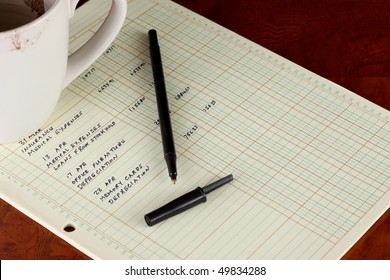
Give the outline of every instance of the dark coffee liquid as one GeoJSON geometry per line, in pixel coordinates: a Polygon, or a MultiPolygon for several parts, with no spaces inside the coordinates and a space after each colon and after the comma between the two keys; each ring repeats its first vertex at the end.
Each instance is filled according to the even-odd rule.
{"type": "Polygon", "coordinates": [[[39,12],[29,7],[24,4],[16,4],[0,3],[0,32],[10,30],[22,26],[35,20],[40,16],[39,12]]]}

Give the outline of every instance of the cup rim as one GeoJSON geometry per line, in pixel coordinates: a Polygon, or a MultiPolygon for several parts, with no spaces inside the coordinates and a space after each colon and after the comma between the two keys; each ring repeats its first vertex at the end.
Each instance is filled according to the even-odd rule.
{"type": "Polygon", "coordinates": [[[32,21],[29,22],[20,26],[16,27],[15,28],[3,31],[0,31],[0,36],[9,33],[13,33],[23,29],[27,29],[32,28],[32,27],[40,22],[50,15],[52,12],[54,10],[61,0],[55,0],[55,1],[51,7],[42,15],[32,21]]]}

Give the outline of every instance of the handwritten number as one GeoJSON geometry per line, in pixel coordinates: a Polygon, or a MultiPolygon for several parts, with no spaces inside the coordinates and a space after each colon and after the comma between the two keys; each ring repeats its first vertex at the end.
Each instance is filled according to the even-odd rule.
{"type": "Polygon", "coordinates": [[[204,107],[202,110],[206,113],[214,107],[216,106],[217,102],[214,100],[213,100],[206,105],[204,107]]]}
{"type": "Polygon", "coordinates": [[[190,91],[190,87],[188,86],[178,94],[175,96],[176,101],[177,100],[180,100],[184,95],[190,91]]]}
{"type": "Polygon", "coordinates": [[[146,64],[147,63],[143,62],[136,67],[130,71],[130,75],[133,76],[134,76],[143,69],[146,65],[146,64]]]}
{"type": "Polygon", "coordinates": [[[114,44],[108,48],[105,53],[107,55],[111,53],[116,49],[116,45],[114,44]]]}
{"type": "Polygon", "coordinates": [[[111,79],[109,80],[101,86],[100,87],[99,89],[98,87],[98,91],[99,93],[103,92],[111,86],[115,81],[114,79],[111,79]]]}
{"type": "Polygon", "coordinates": [[[188,139],[195,134],[196,130],[197,132],[199,128],[197,125],[195,125],[183,135],[186,139],[188,139]]]}
{"type": "Polygon", "coordinates": [[[143,96],[137,100],[136,99],[136,103],[135,101],[132,106],[129,107],[129,111],[132,112],[133,112],[139,108],[143,103],[144,105],[144,101],[147,99],[143,96]]]}
{"type": "Polygon", "coordinates": [[[46,161],[50,159],[50,156],[47,154],[45,155],[41,158],[45,161],[46,161]]]}
{"type": "Polygon", "coordinates": [[[102,191],[102,189],[101,188],[97,188],[93,193],[95,194],[93,195],[99,195],[102,191]]]}
{"type": "Polygon", "coordinates": [[[87,80],[90,76],[92,76],[95,71],[96,71],[95,67],[93,67],[82,76],[83,80],[87,80]]]}

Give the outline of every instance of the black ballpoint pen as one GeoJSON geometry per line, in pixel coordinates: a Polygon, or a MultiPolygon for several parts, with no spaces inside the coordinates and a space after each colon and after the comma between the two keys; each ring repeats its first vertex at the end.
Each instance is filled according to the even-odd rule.
{"type": "Polygon", "coordinates": [[[156,30],[149,30],[148,35],[149,33],[150,50],[151,62],[153,74],[157,103],[160,125],[163,149],[164,153],[164,157],[168,167],[169,175],[173,183],[175,183],[177,178],[176,155],[171,123],[169,107],[168,102],[165,85],[162,62],[158,41],[157,34],[156,30]]]}

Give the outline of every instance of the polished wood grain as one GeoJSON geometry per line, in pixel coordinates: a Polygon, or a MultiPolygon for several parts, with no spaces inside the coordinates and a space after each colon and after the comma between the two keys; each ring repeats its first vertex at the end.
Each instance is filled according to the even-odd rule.
{"type": "MultiPolygon", "coordinates": [[[[390,1],[384,0],[337,1],[321,0],[312,1],[306,0],[231,0],[175,0],[175,1],[257,43],[314,72],[349,89],[371,101],[389,110],[390,103],[390,1]]],[[[3,201],[0,201],[0,259],[88,259],[88,257],[65,242],[3,201]]],[[[345,255],[343,259],[390,259],[390,210],[389,209],[345,255]]]]}

